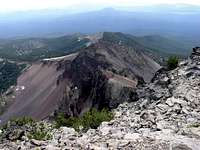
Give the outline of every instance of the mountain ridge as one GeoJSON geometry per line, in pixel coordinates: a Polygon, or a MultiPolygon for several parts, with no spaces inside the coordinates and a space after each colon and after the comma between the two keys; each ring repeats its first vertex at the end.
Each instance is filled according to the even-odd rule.
{"type": "MultiPolygon", "coordinates": [[[[126,42],[130,41],[127,44],[135,43],[136,45],[140,45],[140,47],[145,47],[145,49],[150,50],[155,53],[159,52],[158,53],[163,56],[171,55],[188,56],[189,52],[189,48],[183,43],[185,42],[180,42],[175,40],[171,40],[167,38],[160,36],[156,35],[148,36],[134,36],[129,34],[125,34],[120,32],[99,32],[101,33],[87,35],[81,34],[77,34],[65,36],[48,38],[36,38],[14,39],[0,40],[0,51],[1,57],[8,59],[18,60],[25,61],[34,61],[39,60],[44,58],[61,56],[75,52],[76,52],[85,47],[86,47],[92,43],[96,42],[102,38],[109,40],[114,42],[113,40],[120,42],[120,40],[126,42]]],[[[134,46],[134,44],[131,45],[134,46]]]]}
{"type": "Polygon", "coordinates": [[[150,82],[156,72],[162,67],[144,53],[143,47],[135,44],[135,48],[122,43],[108,41],[108,39],[99,39],[87,47],[82,49],[75,55],[66,56],[52,59],[45,59],[33,65],[19,77],[17,86],[20,90],[14,91],[15,101],[0,118],[3,124],[12,117],[17,116],[22,116],[27,115],[39,120],[47,117],[52,113],[56,111],[63,111],[66,115],[73,116],[78,116],[92,107],[99,109],[104,106],[115,108],[123,101],[134,101],[137,97],[135,90],[136,86],[141,82],[150,82]],[[119,93],[114,93],[115,89],[119,91],[119,93]],[[42,109],[43,105],[49,106],[42,109]],[[23,89],[19,88],[23,86],[23,89]]]}

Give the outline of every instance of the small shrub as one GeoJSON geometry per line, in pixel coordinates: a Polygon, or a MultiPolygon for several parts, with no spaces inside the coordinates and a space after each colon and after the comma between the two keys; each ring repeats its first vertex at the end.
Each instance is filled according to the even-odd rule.
{"type": "Polygon", "coordinates": [[[54,127],[52,125],[45,122],[37,122],[32,119],[33,118],[27,117],[23,117],[21,118],[17,118],[11,119],[8,123],[4,125],[1,129],[3,133],[2,132],[2,137],[5,137],[10,134],[15,134],[14,131],[18,130],[23,131],[23,132],[29,139],[44,140],[48,140],[52,138],[51,131],[52,131],[54,127]]]}
{"type": "Polygon", "coordinates": [[[72,127],[77,131],[79,131],[79,127],[83,127],[84,130],[86,130],[90,128],[94,128],[94,129],[98,127],[103,121],[110,121],[113,117],[113,116],[112,112],[111,112],[106,109],[102,109],[101,111],[97,111],[96,109],[92,108],[91,110],[83,114],[83,116],[78,118],[79,117],[75,117],[65,118],[65,115],[63,114],[62,113],[57,116],[56,121],[56,126],[59,127],[63,126],[72,127]]]}
{"type": "Polygon", "coordinates": [[[23,117],[21,118],[17,118],[11,119],[11,123],[13,124],[14,123],[19,126],[23,126],[27,124],[32,124],[36,122],[31,118],[29,117],[23,117]]]}
{"type": "Polygon", "coordinates": [[[97,111],[97,110],[93,108],[88,112],[87,112],[83,115],[82,120],[83,127],[88,128],[94,128],[94,129],[98,127],[101,123],[101,122],[105,121],[109,121],[113,118],[113,114],[106,109],[102,109],[101,111],[97,111]]]}
{"type": "Polygon", "coordinates": [[[28,134],[28,138],[30,139],[41,140],[48,140],[52,138],[52,136],[46,131],[39,130],[37,131],[33,131],[28,134]]]}
{"type": "Polygon", "coordinates": [[[71,118],[65,118],[65,115],[62,113],[58,114],[58,115],[56,119],[56,127],[58,128],[62,126],[72,127],[76,130],[79,130],[79,126],[83,125],[82,124],[82,122],[81,118],[69,117],[71,118]]]}
{"type": "Polygon", "coordinates": [[[167,62],[167,65],[169,70],[175,69],[178,65],[178,61],[179,63],[178,58],[179,57],[173,56],[169,57],[169,58],[167,62]]]}
{"type": "Polygon", "coordinates": [[[51,127],[45,126],[47,125],[43,122],[38,122],[34,125],[35,126],[31,128],[33,129],[29,132],[28,133],[27,135],[29,139],[44,140],[48,140],[52,138],[52,135],[50,134],[53,128],[52,129],[52,125],[51,127]]]}

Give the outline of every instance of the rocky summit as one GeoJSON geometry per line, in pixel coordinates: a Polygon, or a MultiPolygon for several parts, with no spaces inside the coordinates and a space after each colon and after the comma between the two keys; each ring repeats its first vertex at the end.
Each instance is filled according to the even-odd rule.
{"type": "Polygon", "coordinates": [[[27,149],[47,149],[51,150],[70,149],[110,149],[108,150],[117,149],[150,150],[200,150],[200,71],[200,48],[193,48],[192,56],[186,60],[180,62],[177,68],[171,71],[160,70],[155,76],[151,83],[147,83],[138,87],[137,92],[139,101],[135,102],[120,104],[117,108],[113,110],[115,116],[113,120],[109,122],[104,122],[96,129],[90,129],[86,132],[77,132],[72,128],[62,127],[58,129],[53,129],[50,133],[53,137],[49,140],[44,141],[30,140],[24,136],[22,138],[14,140],[15,141],[9,139],[9,134],[7,134],[7,138],[0,144],[0,148],[6,150],[27,149]]]}

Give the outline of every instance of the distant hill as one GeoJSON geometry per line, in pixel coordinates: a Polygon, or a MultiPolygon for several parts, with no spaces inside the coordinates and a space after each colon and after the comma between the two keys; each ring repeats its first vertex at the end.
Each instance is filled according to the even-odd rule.
{"type": "Polygon", "coordinates": [[[54,38],[30,38],[26,39],[6,40],[0,40],[0,56],[5,58],[17,60],[28,61],[32,61],[44,58],[59,56],[65,55],[69,53],[71,53],[77,50],[78,49],[85,47],[88,41],[87,39],[81,39],[79,35],[75,34],[76,35],[72,35],[54,38]]]}
{"type": "Polygon", "coordinates": [[[184,43],[176,40],[171,39],[156,35],[153,35],[151,36],[137,37],[136,40],[138,42],[147,48],[153,51],[155,51],[162,55],[166,54],[167,55],[173,55],[188,56],[190,54],[191,48],[191,47],[184,43]]]}
{"type": "MultiPolygon", "coordinates": [[[[0,40],[0,53],[1,57],[9,59],[24,61],[34,61],[45,58],[63,56],[80,50],[86,47],[97,40],[95,39],[101,34],[89,35],[73,34],[75,35],[71,35],[53,38],[30,38],[24,39],[4,40],[0,40]]],[[[190,47],[182,42],[155,35],[147,36],[134,36],[129,34],[125,34],[118,32],[104,32],[102,38],[107,41],[120,43],[125,44],[134,48],[143,47],[145,51],[149,51],[156,54],[160,56],[176,55],[183,56],[187,56],[189,53],[190,47]]]]}
{"type": "Polygon", "coordinates": [[[164,56],[175,55],[184,56],[188,56],[190,52],[190,46],[187,45],[182,42],[181,42],[156,35],[144,36],[139,37],[128,34],[116,33],[112,33],[108,32],[104,34],[104,38],[107,40],[112,41],[124,43],[130,46],[134,47],[137,45],[139,45],[145,48],[145,50],[157,53],[159,55],[164,56]]]}

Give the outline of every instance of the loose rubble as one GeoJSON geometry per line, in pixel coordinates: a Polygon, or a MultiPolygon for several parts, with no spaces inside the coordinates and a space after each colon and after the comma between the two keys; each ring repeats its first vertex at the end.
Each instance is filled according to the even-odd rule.
{"type": "Polygon", "coordinates": [[[200,150],[200,49],[196,48],[194,51],[190,59],[183,61],[179,64],[178,68],[172,71],[163,71],[157,74],[152,83],[139,87],[137,91],[139,98],[138,102],[120,104],[117,109],[113,110],[115,114],[115,118],[109,122],[103,122],[98,129],[90,129],[85,133],[77,133],[73,128],[62,127],[52,131],[53,139],[45,141],[29,140],[18,140],[14,142],[8,141],[0,144],[0,148],[5,150],[24,149],[46,149],[50,150],[71,149],[106,149],[112,150],[116,149],[147,150],[200,150]]]}

